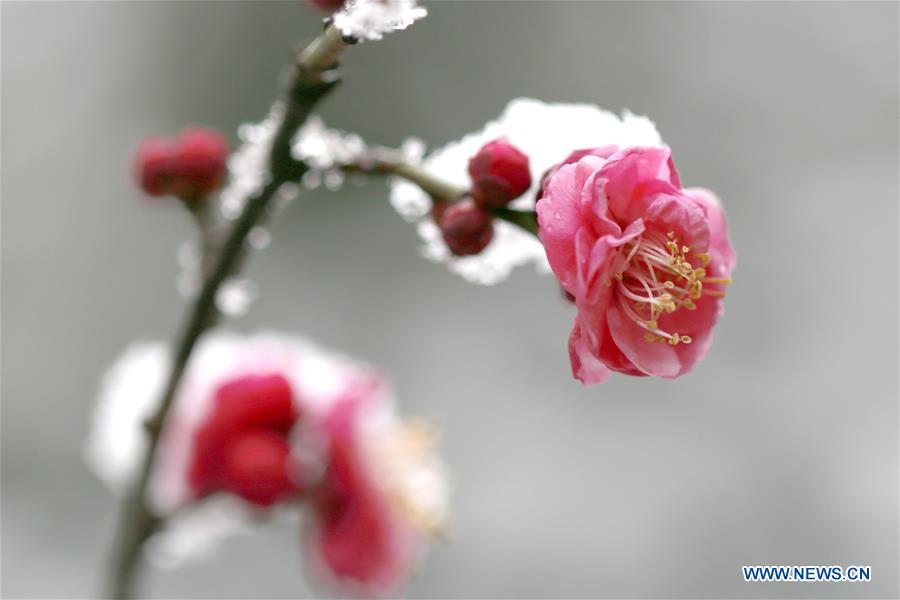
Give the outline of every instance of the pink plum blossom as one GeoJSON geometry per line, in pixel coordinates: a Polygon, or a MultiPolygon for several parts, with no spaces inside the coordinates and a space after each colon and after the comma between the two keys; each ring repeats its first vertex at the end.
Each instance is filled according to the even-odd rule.
{"type": "MultiPolygon", "coordinates": [[[[410,576],[429,536],[440,531],[446,518],[447,488],[443,466],[435,453],[436,434],[424,423],[402,419],[397,415],[390,384],[377,369],[325,351],[301,338],[269,334],[246,336],[214,332],[200,340],[163,430],[147,501],[155,513],[167,519],[148,544],[149,555],[157,564],[169,566],[213,551],[227,535],[250,530],[260,517],[297,519],[298,514],[307,525],[304,563],[315,563],[314,575],[348,595],[365,597],[395,595],[410,576]]],[[[121,491],[132,481],[147,443],[144,422],[154,411],[168,368],[168,352],[162,343],[132,347],[105,378],[87,450],[89,464],[114,490],[121,491]]]]}
{"type": "Polygon", "coordinates": [[[371,428],[382,391],[378,380],[362,381],[351,389],[332,407],[322,424],[328,446],[328,463],[321,483],[315,493],[316,516],[307,541],[319,569],[341,587],[357,596],[394,596],[408,576],[418,557],[423,533],[436,533],[443,527],[444,509],[440,497],[441,485],[429,453],[434,443],[432,429],[418,422],[396,422],[382,427],[380,434],[371,428]]]}
{"type": "Polygon", "coordinates": [[[736,260],[728,237],[724,212],[716,197],[706,189],[683,189],[668,147],[634,147],[622,149],[607,148],[576,151],[544,177],[542,197],[536,205],[540,234],[551,268],[565,291],[572,295],[578,312],[568,341],[573,375],[587,385],[603,381],[614,371],[636,376],[649,375],[673,379],[690,371],[708,352],[712,339],[712,329],[722,309],[722,299],[736,260]]]}

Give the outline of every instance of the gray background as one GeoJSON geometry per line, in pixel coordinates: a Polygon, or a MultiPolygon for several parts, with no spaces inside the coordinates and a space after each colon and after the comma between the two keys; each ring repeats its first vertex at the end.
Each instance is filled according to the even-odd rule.
{"type": "MultiPolygon", "coordinates": [[[[480,127],[515,96],[594,103],[651,115],[673,149],[685,183],[718,190],[726,205],[739,261],[712,353],[694,373],[675,382],[619,377],[587,390],[570,378],[565,346],[572,315],[552,280],[523,269],[497,288],[475,287],[416,256],[417,234],[390,210],[382,182],[336,194],[312,192],[273,224],[274,243],[249,268],[263,294],[236,329],[286,328],[381,364],[393,374],[405,411],[438,421],[456,484],[452,540],[436,546],[408,593],[417,597],[616,597],[898,596],[898,5],[894,3],[530,3],[437,1],[428,19],[403,33],[349,51],[345,84],[321,110],[329,121],[387,145],[415,133],[436,146],[480,127]],[[867,584],[744,584],[738,569],[747,564],[871,564],[875,581],[867,584]]],[[[142,202],[128,179],[129,154],[140,137],[197,122],[227,130],[265,114],[290,46],[318,31],[317,12],[293,1],[279,3],[2,3],[2,595],[6,597],[79,597],[95,595],[116,506],[81,464],[80,450],[100,372],[134,338],[169,337],[185,309],[174,288],[175,248],[192,233],[184,214],[142,202]]],[[[305,595],[297,530],[270,528],[258,536],[232,540],[209,562],[150,576],[144,593],[161,597],[287,597],[305,595]]]]}

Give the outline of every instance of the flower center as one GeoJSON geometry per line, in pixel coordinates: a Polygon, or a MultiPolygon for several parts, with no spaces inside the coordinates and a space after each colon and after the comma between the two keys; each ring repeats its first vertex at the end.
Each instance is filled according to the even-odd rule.
{"type": "Polygon", "coordinates": [[[704,295],[722,297],[725,292],[704,288],[704,283],[727,285],[731,280],[726,278],[707,277],[705,268],[710,262],[710,253],[692,253],[688,246],[680,245],[674,233],[670,231],[666,236],[652,231],[645,231],[641,236],[623,245],[621,252],[625,255],[625,269],[614,276],[620,305],[627,316],[646,331],[644,338],[649,342],[657,342],[675,345],[693,341],[690,336],[659,329],[658,320],[661,315],[674,312],[680,309],[693,310],[697,308],[694,301],[704,295]],[[690,260],[703,266],[696,268],[690,260]]]}
{"type": "Polygon", "coordinates": [[[436,430],[425,422],[410,420],[393,425],[383,441],[380,450],[380,475],[387,488],[389,497],[394,506],[416,530],[433,535],[440,534],[444,529],[447,518],[447,484],[442,466],[433,452],[436,442],[436,430]]]}

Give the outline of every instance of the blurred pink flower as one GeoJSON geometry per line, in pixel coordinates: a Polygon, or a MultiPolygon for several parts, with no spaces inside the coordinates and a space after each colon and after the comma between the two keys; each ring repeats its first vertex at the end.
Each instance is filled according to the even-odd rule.
{"type": "Polygon", "coordinates": [[[445,517],[443,476],[431,452],[434,445],[434,433],[426,425],[416,422],[375,423],[381,421],[379,404],[384,395],[384,384],[374,378],[349,388],[324,419],[322,426],[328,448],[327,468],[318,488],[313,493],[316,516],[307,543],[318,567],[326,576],[354,595],[368,597],[394,596],[410,575],[420,551],[423,534],[436,534],[443,526],[445,517]]]}
{"type": "Polygon", "coordinates": [[[368,453],[361,429],[365,403],[371,401],[369,392],[361,385],[350,391],[331,410],[322,425],[328,440],[328,466],[318,490],[315,501],[317,520],[312,529],[309,545],[316,557],[318,567],[325,575],[362,596],[384,596],[393,594],[409,574],[415,552],[415,536],[410,522],[401,516],[379,481],[384,475],[368,453]]]}
{"type": "Polygon", "coordinates": [[[721,300],[735,262],[722,207],[711,191],[683,188],[667,147],[634,147],[617,151],[607,148],[576,151],[545,177],[542,197],[537,206],[540,236],[552,269],[565,291],[573,296],[578,311],[568,344],[574,376],[587,385],[603,381],[614,371],[636,376],[647,375],[675,378],[691,370],[706,354],[712,341],[712,329],[722,309],[721,300]]]}
{"type": "MultiPolygon", "coordinates": [[[[427,425],[398,417],[390,384],[376,369],[328,352],[300,338],[269,334],[243,336],[214,332],[203,338],[192,359],[162,435],[148,497],[154,512],[167,518],[150,543],[150,556],[159,564],[170,565],[213,551],[227,535],[250,529],[260,516],[295,519],[301,512],[311,528],[305,544],[318,577],[348,595],[368,597],[396,594],[415,568],[428,536],[441,530],[446,517],[447,487],[443,467],[434,451],[435,435],[427,425]]],[[[165,345],[155,344],[133,347],[106,377],[88,446],[88,461],[101,478],[120,491],[132,480],[147,442],[144,421],[153,413],[167,371],[168,357],[165,345]]]]}

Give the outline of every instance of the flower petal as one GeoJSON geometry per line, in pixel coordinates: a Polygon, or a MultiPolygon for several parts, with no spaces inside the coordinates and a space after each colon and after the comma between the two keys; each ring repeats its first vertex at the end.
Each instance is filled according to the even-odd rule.
{"type": "Polygon", "coordinates": [[[545,193],[536,206],[540,237],[546,251],[550,266],[563,288],[572,293],[576,293],[578,267],[576,238],[583,224],[581,193],[586,182],[602,163],[602,159],[595,157],[585,157],[579,163],[564,166],[548,181],[545,193]]]}
{"type": "Polygon", "coordinates": [[[690,188],[683,190],[683,193],[701,206],[706,216],[710,233],[709,252],[717,258],[718,267],[713,274],[718,277],[726,277],[730,275],[736,264],[736,256],[728,236],[726,216],[719,200],[715,194],[706,188],[690,188]]]}
{"type": "Polygon", "coordinates": [[[369,461],[360,436],[359,411],[363,410],[361,398],[348,397],[333,409],[324,423],[330,442],[329,462],[322,491],[319,496],[319,523],[313,534],[311,549],[324,575],[367,596],[390,596],[409,574],[414,551],[412,530],[399,520],[369,469],[369,461]]]}
{"type": "Polygon", "coordinates": [[[620,221],[627,222],[634,220],[635,214],[631,208],[631,202],[640,196],[638,186],[650,181],[658,180],[668,183],[677,191],[681,186],[680,179],[671,157],[671,149],[661,146],[637,147],[627,148],[616,153],[607,160],[602,169],[602,176],[607,179],[606,188],[610,210],[620,221]]]}
{"type": "Polygon", "coordinates": [[[573,376],[587,386],[605,381],[612,371],[597,358],[596,352],[592,351],[589,339],[589,331],[582,327],[581,322],[576,319],[569,337],[569,353],[573,376]]]}
{"type": "Polygon", "coordinates": [[[647,332],[624,315],[617,306],[611,306],[607,313],[607,317],[610,333],[615,343],[627,358],[640,370],[646,374],[666,378],[675,378],[681,373],[681,363],[674,347],[664,343],[648,342],[644,336],[647,332]]]}

